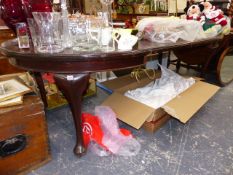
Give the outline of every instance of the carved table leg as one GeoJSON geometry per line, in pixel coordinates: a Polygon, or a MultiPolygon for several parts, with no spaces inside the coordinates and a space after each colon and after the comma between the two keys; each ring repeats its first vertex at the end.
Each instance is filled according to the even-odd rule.
{"type": "Polygon", "coordinates": [[[39,72],[33,72],[35,79],[39,89],[42,100],[46,109],[48,106],[46,95],[46,91],[44,85],[44,84],[41,73],[39,72]]]}
{"type": "Polygon", "coordinates": [[[83,145],[82,129],[81,124],[81,106],[82,96],[86,89],[87,89],[89,80],[89,74],[83,74],[69,75],[57,74],[54,76],[57,87],[61,90],[61,91],[67,100],[70,106],[73,116],[76,132],[76,145],[74,149],[74,153],[80,156],[86,151],[84,146],[83,145]]]}

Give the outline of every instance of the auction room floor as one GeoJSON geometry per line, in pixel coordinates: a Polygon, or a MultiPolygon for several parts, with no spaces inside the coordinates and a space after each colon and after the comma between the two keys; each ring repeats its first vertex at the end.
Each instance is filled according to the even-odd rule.
{"type": "MultiPolygon", "coordinates": [[[[233,82],[227,86],[220,89],[218,93],[194,115],[190,121],[184,125],[175,119],[171,119],[161,128],[157,132],[153,134],[148,133],[142,129],[136,130],[120,122],[120,126],[130,130],[141,145],[141,149],[138,155],[133,157],[112,156],[104,157],[99,157],[90,152],[80,158],[76,157],[73,153],[73,149],[75,142],[75,133],[70,110],[67,106],[46,112],[47,118],[52,159],[49,163],[38,169],[31,172],[30,175],[131,175],[221,175],[233,175],[233,82]]],[[[83,111],[89,112],[93,113],[94,107],[99,104],[109,95],[99,89],[96,96],[84,100],[83,111]]]]}

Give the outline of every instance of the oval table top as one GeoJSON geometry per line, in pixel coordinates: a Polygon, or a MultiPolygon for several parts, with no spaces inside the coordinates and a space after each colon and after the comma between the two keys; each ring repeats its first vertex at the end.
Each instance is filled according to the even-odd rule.
{"type": "Polygon", "coordinates": [[[6,41],[2,43],[0,47],[0,51],[9,58],[10,63],[18,67],[28,70],[39,72],[69,73],[95,72],[111,70],[128,68],[133,67],[144,64],[146,60],[145,57],[149,54],[172,50],[181,48],[199,46],[204,46],[213,42],[219,41],[224,38],[221,36],[211,38],[199,40],[192,42],[182,41],[180,40],[176,43],[158,43],[150,42],[146,40],[140,40],[132,50],[128,51],[120,51],[118,50],[110,52],[95,51],[89,52],[79,52],[72,49],[66,49],[60,53],[40,53],[35,50],[33,46],[28,49],[22,49],[18,48],[17,39],[11,40],[6,41]]]}
{"type": "Polygon", "coordinates": [[[89,81],[89,72],[95,72],[134,67],[143,64],[147,61],[147,55],[149,54],[172,50],[181,48],[184,52],[186,47],[191,48],[196,46],[201,47],[220,41],[223,37],[217,37],[209,39],[190,42],[180,41],[176,43],[159,44],[143,40],[139,41],[132,51],[123,51],[103,52],[99,51],[91,52],[78,52],[71,49],[65,49],[62,53],[48,54],[37,53],[33,47],[26,49],[18,49],[17,40],[10,40],[3,43],[0,48],[0,51],[8,57],[11,64],[24,69],[34,72],[41,94],[43,100],[45,105],[47,104],[46,99],[46,93],[40,72],[51,72],[55,73],[55,81],[57,86],[65,96],[70,106],[74,119],[76,135],[76,142],[74,150],[75,153],[80,156],[85,153],[86,149],[83,144],[83,135],[81,121],[81,106],[82,96],[86,89],[89,81]],[[67,76],[68,73],[71,76],[67,76]]]}

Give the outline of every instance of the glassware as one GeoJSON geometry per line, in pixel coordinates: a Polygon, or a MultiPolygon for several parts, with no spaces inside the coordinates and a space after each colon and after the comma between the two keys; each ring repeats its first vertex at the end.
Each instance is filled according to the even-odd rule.
{"type": "Polygon", "coordinates": [[[47,53],[57,53],[63,51],[64,49],[62,45],[62,26],[60,25],[61,19],[61,14],[57,12],[34,12],[32,13],[38,27],[38,44],[37,48],[38,52],[47,53]]]}
{"type": "Polygon", "coordinates": [[[104,26],[102,27],[101,42],[101,50],[105,52],[114,51],[115,49],[115,43],[113,39],[112,32],[113,34],[113,28],[112,11],[112,4],[114,0],[100,0],[101,4],[106,7],[104,8],[103,8],[102,12],[99,12],[98,15],[104,22],[104,26]]]}
{"type": "Polygon", "coordinates": [[[30,34],[33,45],[35,48],[38,46],[38,40],[39,42],[38,36],[39,30],[38,32],[38,27],[34,19],[32,18],[27,18],[27,22],[29,29],[30,34]]]}
{"type": "Polygon", "coordinates": [[[7,26],[12,29],[16,32],[16,23],[22,22],[26,22],[26,19],[25,14],[22,7],[22,3],[21,0],[1,0],[0,3],[1,17],[4,21],[7,26]]]}
{"type": "Polygon", "coordinates": [[[102,20],[98,19],[100,18],[91,17],[86,20],[87,22],[87,27],[88,41],[89,39],[88,44],[91,46],[95,47],[99,47],[101,34],[101,30],[103,23],[102,25],[102,20]]]}
{"type": "Polygon", "coordinates": [[[52,12],[52,5],[50,0],[29,0],[31,5],[31,8],[32,12],[52,12]]]}
{"type": "Polygon", "coordinates": [[[106,52],[115,50],[114,43],[112,36],[113,30],[106,22],[106,16],[101,11],[98,16],[85,16],[81,15],[77,17],[74,16],[76,15],[71,15],[74,17],[69,18],[69,32],[71,37],[73,41],[73,49],[77,51],[95,51],[100,50],[106,52]]]}
{"type": "Polygon", "coordinates": [[[76,34],[75,40],[76,40],[74,44],[73,49],[77,51],[95,51],[100,49],[100,38],[101,34],[102,20],[99,19],[93,16],[82,16],[82,17],[77,19],[77,24],[76,33],[75,32],[74,27],[72,32],[76,34]]]}
{"type": "Polygon", "coordinates": [[[79,36],[83,34],[85,34],[85,28],[84,21],[80,18],[82,17],[79,17],[74,14],[73,14],[68,18],[69,20],[69,34],[72,41],[73,45],[76,45],[77,44],[76,40],[77,41],[79,36]]]}
{"type": "Polygon", "coordinates": [[[26,18],[31,18],[32,16],[31,12],[33,11],[42,12],[51,12],[52,10],[52,8],[50,0],[1,0],[0,3],[1,17],[9,28],[14,29],[12,30],[16,31],[16,23],[23,22],[27,22],[26,18]]]}
{"type": "Polygon", "coordinates": [[[64,48],[68,48],[72,47],[72,43],[69,33],[69,25],[68,16],[68,12],[66,4],[66,0],[61,0],[61,11],[62,17],[61,15],[62,19],[63,30],[62,32],[63,46],[64,48]]]}
{"type": "Polygon", "coordinates": [[[16,26],[16,30],[18,43],[18,47],[21,48],[30,48],[29,42],[29,38],[27,30],[27,26],[26,23],[22,22],[21,23],[17,23],[16,26]]]}
{"type": "Polygon", "coordinates": [[[82,15],[82,16],[73,15],[70,19],[69,17],[69,32],[72,39],[73,45],[73,50],[80,51],[88,51],[90,49],[87,44],[89,40],[88,37],[87,30],[87,26],[86,17],[82,15]]]}
{"type": "Polygon", "coordinates": [[[112,15],[112,4],[114,0],[100,0],[101,4],[107,7],[106,11],[107,9],[106,13],[107,11],[108,21],[108,26],[112,26],[111,27],[113,26],[112,15]]]}
{"type": "Polygon", "coordinates": [[[101,49],[102,51],[107,52],[114,51],[115,49],[115,43],[113,39],[113,29],[109,24],[108,13],[106,12],[98,12],[97,14],[99,19],[100,18],[102,20],[103,24],[101,30],[101,39],[100,43],[101,49]]]}
{"type": "Polygon", "coordinates": [[[27,19],[28,18],[33,18],[32,13],[32,11],[31,0],[21,0],[22,3],[22,7],[24,11],[24,13],[27,19]]]}
{"type": "Polygon", "coordinates": [[[77,26],[76,35],[77,33],[75,40],[76,38],[76,45],[84,45],[88,42],[87,29],[87,24],[86,19],[85,17],[81,17],[77,19],[77,26]]]}
{"type": "Polygon", "coordinates": [[[105,27],[101,29],[101,43],[100,41],[101,47],[101,51],[108,52],[114,51],[115,49],[115,43],[113,37],[113,28],[109,27],[105,27]]]}

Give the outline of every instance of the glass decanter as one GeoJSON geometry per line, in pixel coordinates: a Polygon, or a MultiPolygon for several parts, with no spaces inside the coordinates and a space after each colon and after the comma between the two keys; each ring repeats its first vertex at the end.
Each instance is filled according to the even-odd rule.
{"type": "Polygon", "coordinates": [[[101,4],[105,6],[106,7],[107,19],[108,17],[107,22],[108,26],[113,26],[112,15],[112,4],[114,0],[100,0],[101,4]]]}
{"type": "Polygon", "coordinates": [[[114,0],[100,0],[101,4],[103,5],[103,9],[102,12],[98,13],[98,16],[101,17],[104,22],[104,26],[102,27],[101,34],[100,44],[101,46],[101,50],[105,52],[110,52],[115,50],[115,43],[112,37],[113,29],[112,11],[112,4],[114,0]]]}

